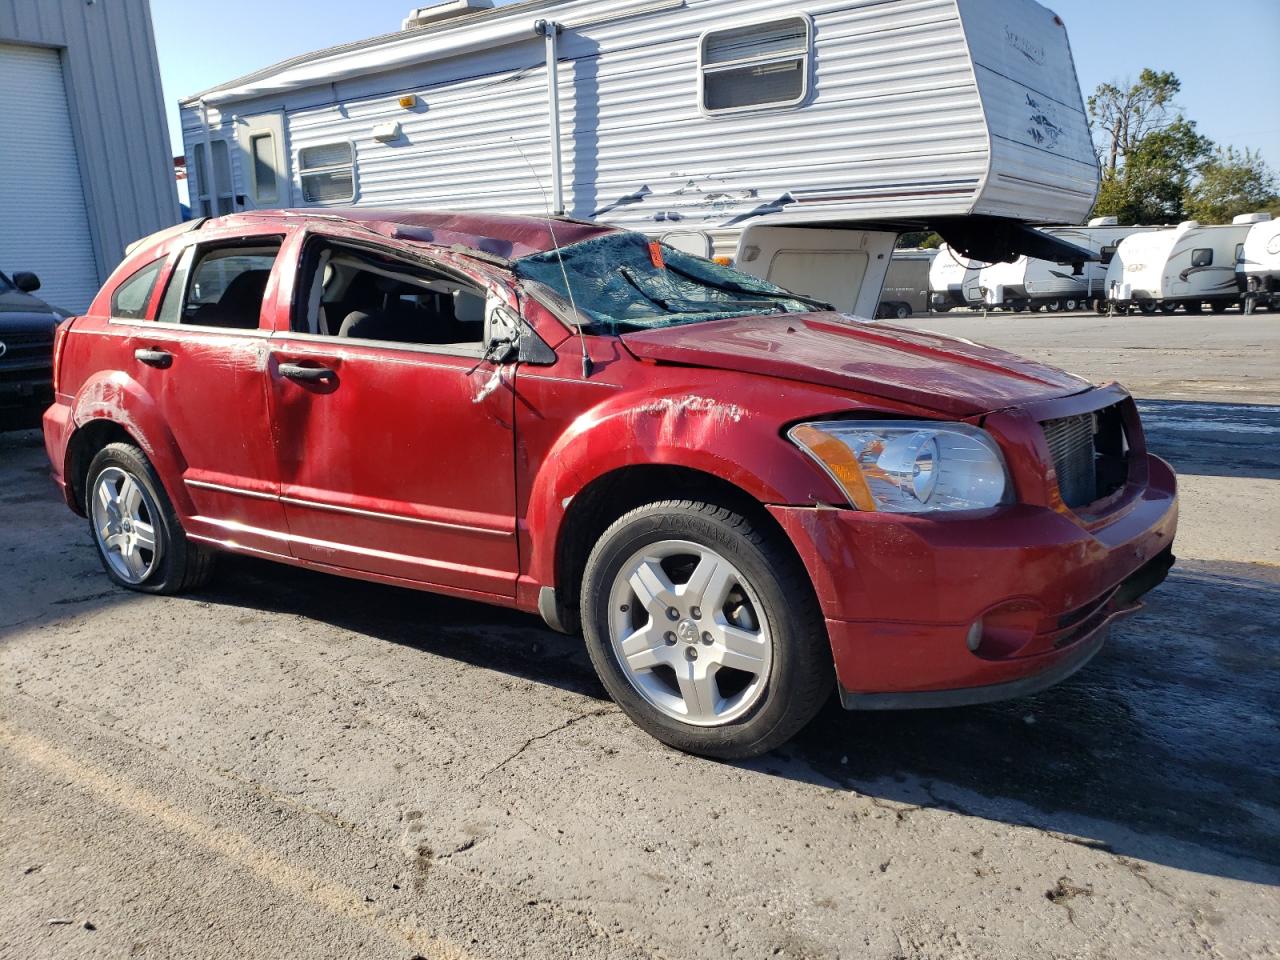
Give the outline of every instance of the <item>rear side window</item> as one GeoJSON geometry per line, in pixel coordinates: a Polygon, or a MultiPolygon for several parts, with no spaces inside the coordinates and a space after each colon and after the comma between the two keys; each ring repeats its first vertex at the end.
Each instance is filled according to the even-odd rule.
{"type": "Polygon", "coordinates": [[[701,107],[708,113],[727,113],[750,109],[793,106],[802,102],[808,95],[810,54],[812,41],[811,22],[805,17],[793,17],[774,21],[708,32],[703,38],[700,50],[701,89],[701,107]]]}
{"type": "Polygon", "coordinates": [[[309,203],[331,203],[352,201],[355,195],[354,152],[351,142],[334,143],[305,147],[299,151],[299,173],[304,199],[309,203]]]}
{"type": "Polygon", "coordinates": [[[164,261],[162,257],[141,268],[119,285],[112,296],[111,307],[111,316],[124,319],[144,319],[146,314],[157,279],[164,261]]]}
{"type": "Polygon", "coordinates": [[[211,247],[190,246],[184,251],[163,298],[158,318],[158,322],[247,330],[258,329],[265,291],[280,247],[279,238],[256,238],[250,243],[211,247]]]}
{"type": "Polygon", "coordinates": [[[1198,248],[1193,250],[1191,263],[1193,267],[1206,267],[1213,265],[1213,250],[1210,248],[1198,248]]]}

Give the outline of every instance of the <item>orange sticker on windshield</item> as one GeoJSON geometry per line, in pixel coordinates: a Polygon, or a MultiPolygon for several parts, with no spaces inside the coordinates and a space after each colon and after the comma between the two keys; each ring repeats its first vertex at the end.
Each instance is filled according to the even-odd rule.
{"type": "Polygon", "coordinates": [[[652,263],[656,269],[665,269],[665,263],[660,243],[655,241],[649,244],[649,249],[652,263]]]}

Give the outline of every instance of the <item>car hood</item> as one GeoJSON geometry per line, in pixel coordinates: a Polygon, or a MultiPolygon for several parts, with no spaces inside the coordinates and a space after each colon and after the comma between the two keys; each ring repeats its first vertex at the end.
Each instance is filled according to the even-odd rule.
{"type": "Polygon", "coordinates": [[[936,411],[947,416],[968,417],[1016,405],[1082,392],[1091,386],[1086,379],[992,348],[934,333],[857,320],[840,314],[823,313],[788,316],[759,316],[683,325],[626,334],[621,338],[631,352],[642,359],[759,374],[831,386],[936,411]]]}
{"type": "Polygon", "coordinates": [[[51,307],[39,299],[15,290],[0,292],[0,331],[19,332],[49,332],[63,317],[51,307]]]}

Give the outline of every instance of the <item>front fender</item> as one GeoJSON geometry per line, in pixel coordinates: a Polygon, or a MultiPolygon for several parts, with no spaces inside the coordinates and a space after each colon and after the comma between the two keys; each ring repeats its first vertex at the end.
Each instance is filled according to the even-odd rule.
{"type": "Polygon", "coordinates": [[[529,552],[527,575],[535,584],[555,584],[556,551],[565,519],[577,495],[595,481],[617,471],[639,466],[675,466],[708,474],[736,486],[762,504],[840,503],[842,496],[827,476],[781,435],[787,422],[833,408],[833,397],[825,391],[794,388],[754,377],[716,376],[716,386],[687,382],[641,396],[623,389],[572,421],[540,457],[527,451],[528,462],[540,464],[531,484],[525,517],[528,535],[523,539],[529,552]]]}

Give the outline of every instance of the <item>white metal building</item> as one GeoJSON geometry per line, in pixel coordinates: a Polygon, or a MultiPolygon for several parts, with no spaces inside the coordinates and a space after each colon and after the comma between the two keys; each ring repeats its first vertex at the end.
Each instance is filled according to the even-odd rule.
{"type": "Polygon", "coordinates": [[[148,0],[0,0],[0,272],[33,271],[43,282],[38,296],[74,312],[85,308],[131,241],[176,222],[179,214],[148,0]]]}

